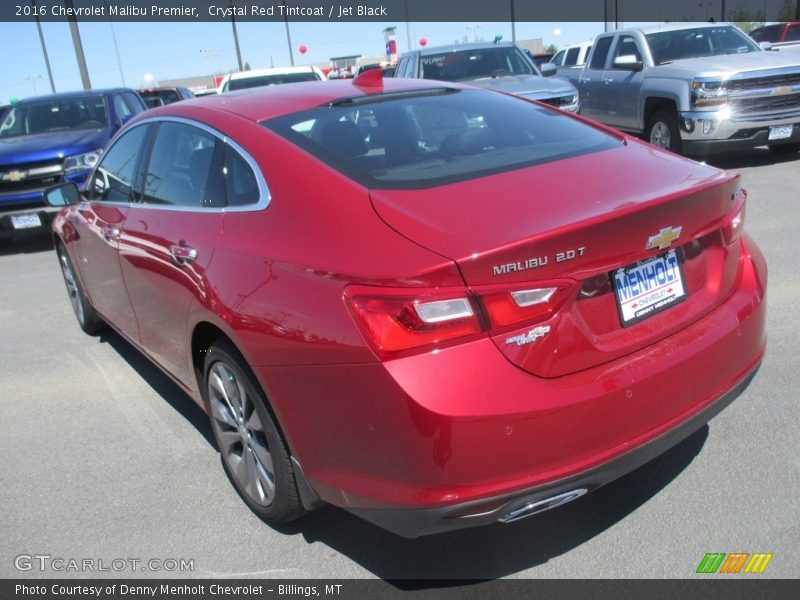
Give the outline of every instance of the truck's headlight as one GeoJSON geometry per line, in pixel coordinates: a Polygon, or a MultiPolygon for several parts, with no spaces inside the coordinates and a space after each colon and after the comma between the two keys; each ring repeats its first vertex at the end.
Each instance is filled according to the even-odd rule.
{"type": "Polygon", "coordinates": [[[64,162],[64,169],[65,173],[94,168],[99,160],[103,152],[102,148],[94,151],[78,155],[67,157],[64,162]]]}
{"type": "Polygon", "coordinates": [[[727,92],[723,87],[723,80],[694,80],[692,84],[692,98],[693,104],[697,107],[713,107],[725,105],[728,101],[727,92]]]}

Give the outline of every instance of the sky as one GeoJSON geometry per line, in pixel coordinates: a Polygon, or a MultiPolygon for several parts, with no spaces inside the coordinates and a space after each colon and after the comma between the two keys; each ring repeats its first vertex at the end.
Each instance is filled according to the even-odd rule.
{"type": "MultiPolygon", "coordinates": [[[[137,88],[146,86],[146,74],[151,74],[155,83],[164,80],[213,74],[222,74],[236,70],[237,64],[231,24],[227,22],[159,23],[94,23],[80,22],[79,27],[92,88],[123,86],[137,88]],[[117,42],[119,62],[114,47],[114,36],[117,42]]],[[[403,52],[423,38],[432,46],[477,39],[490,42],[499,32],[507,42],[512,38],[511,23],[413,23],[397,22],[384,23],[339,22],[335,23],[293,23],[289,25],[295,64],[326,64],[331,57],[351,55],[378,56],[384,54],[384,28],[395,25],[398,53],[403,52]],[[308,48],[303,56],[297,49],[303,44],[308,48]]],[[[2,23],[0,27],[0,56],[4,57],[0,75],[0,103],[37,94],[50,93],[49,79],[35,23],[2,23]]],[[[236,22],[243,59],[253,68],[289,65],[290,61],[285,25],[281,22],[236,22]]],[[[42,22],[42,28],[57,93],[82,88],[68,23],[42,22]]],[[[591,39],[604,30],[604,23],[516,23],[516,40],[542,38],[545,46],[552,43],[559,47],[591,39]]]]}

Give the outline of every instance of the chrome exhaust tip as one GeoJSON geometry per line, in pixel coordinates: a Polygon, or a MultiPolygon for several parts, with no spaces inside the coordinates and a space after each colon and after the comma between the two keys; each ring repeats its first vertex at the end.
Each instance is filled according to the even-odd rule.
{"type": "Polygon", "coordinates": [[[551,497],[525,504],[508,512],[502,517],[498,519],[498,522],[507,523],[519,520],[545,511],[562,505],[572,501],[583,495],[588,491],[587,488],[580,488],[551,497]]]}

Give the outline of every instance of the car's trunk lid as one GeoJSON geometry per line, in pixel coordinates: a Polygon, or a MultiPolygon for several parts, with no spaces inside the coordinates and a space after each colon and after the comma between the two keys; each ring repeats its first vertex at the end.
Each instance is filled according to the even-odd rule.
{"type": "Polygon", "coordinates": [[[738,247],[726,245],[719,231],[735,208],[737,176],[633,142],[624,147],[433,188],[418,190],[372,190],[373,206],[386,223],[410,239],[457,262],[467,285],[480,295],[486,286],[545,287],[551,280],[575,281],[569,298],[549,321],[523,327],[493,335],[498,347],[512,362],[540,376],[559,376],[607,362],[658,341],[710,311],[729,294],[735,277],[738,247]],[[623,325],[612,281],[616,270],[674,249],[681,266],[685,298],[657,314],[623,325]],[[647,249],[650,238],[657,238],[663,247],[647,249]],[[670,245],[664,243],[679,230],[678,237],[670,245]]]}

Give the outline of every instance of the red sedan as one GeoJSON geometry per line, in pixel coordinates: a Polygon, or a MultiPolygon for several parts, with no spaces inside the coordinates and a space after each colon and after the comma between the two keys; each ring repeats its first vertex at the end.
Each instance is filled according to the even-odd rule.
{"type": "Polygon", "coordinates": [[[89,334],[109,325],[163,369],[208,412],[224,465],[243,500],[259,515],[272,523],[289,521],[324,502],[342,507],[396,533],[410,537],[473,525],[512,521],[570,501],[641,465],[702,426],[746,387],[765,353],[766,265],[758,247],[743,231],[745,196],[737,175],[684,159],[592,122],[519,98],[458,85],[412,80],[383,80],[368,71],[356,80],[291,85],[164,106],[133,119],[109,146],[83,191],[66,184],[48,191],[49,202],[65,206],[54,223],[56,247],[71,301],[81,327],[89,334]]]}

